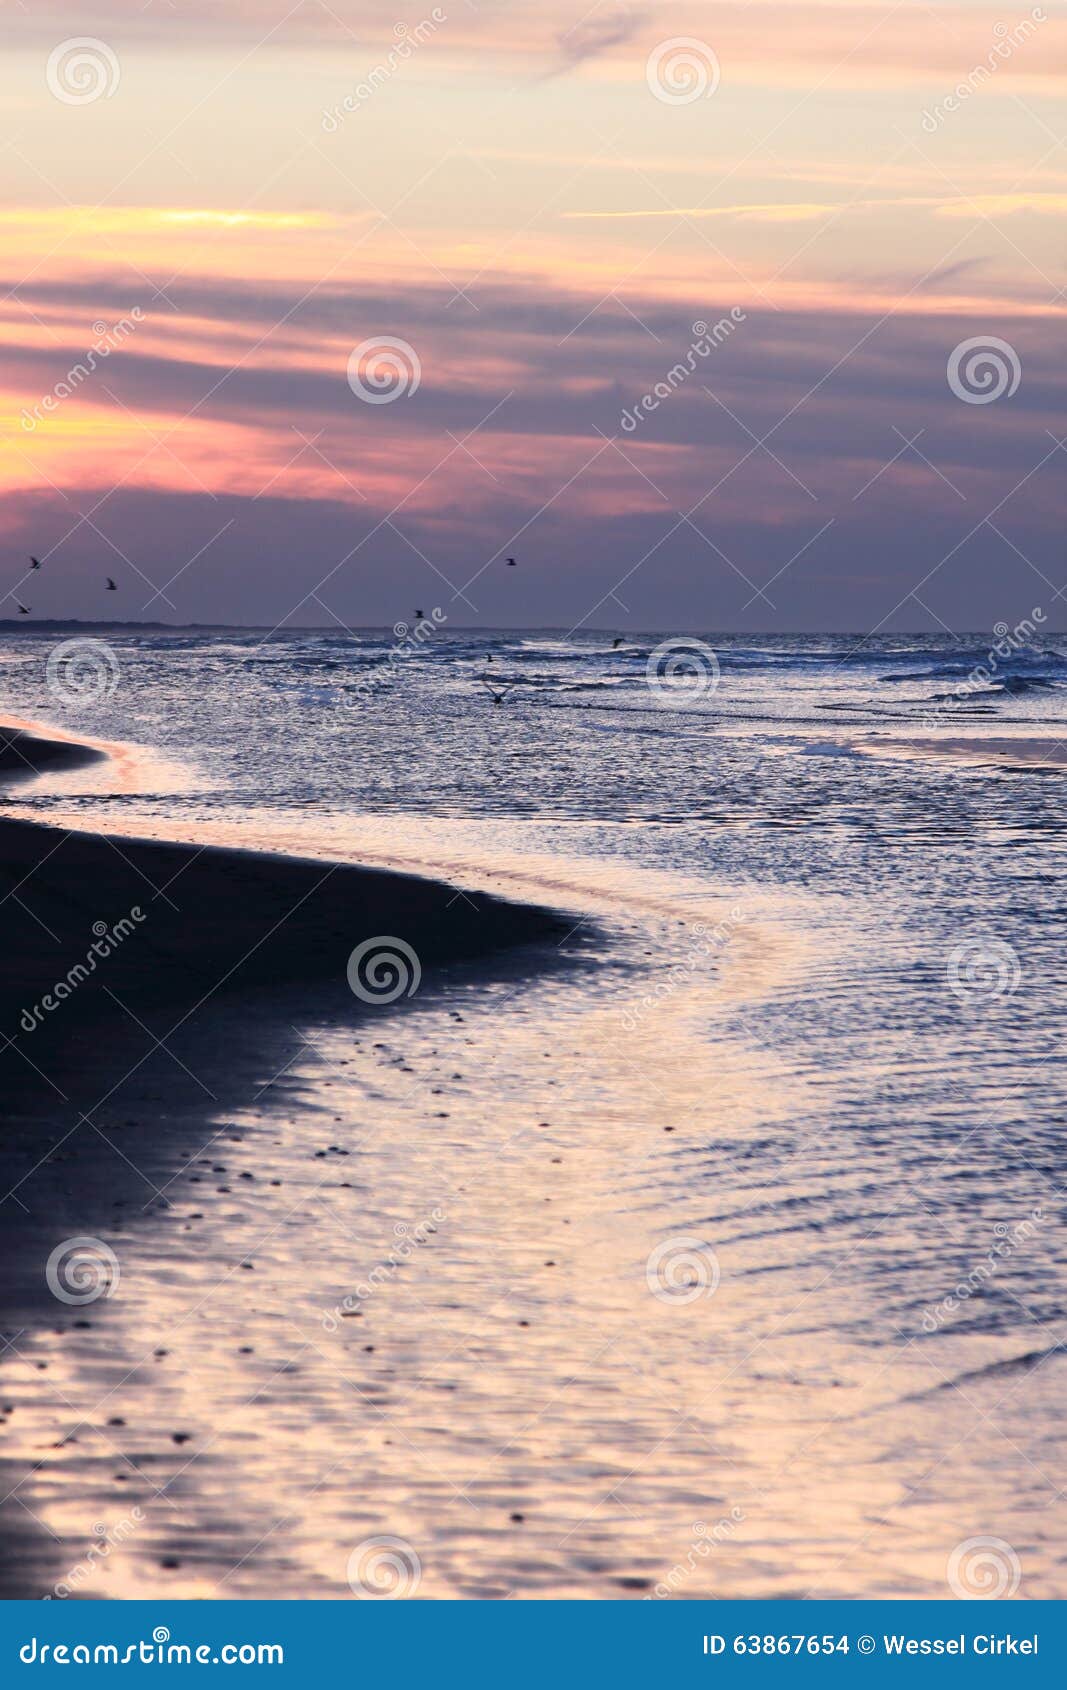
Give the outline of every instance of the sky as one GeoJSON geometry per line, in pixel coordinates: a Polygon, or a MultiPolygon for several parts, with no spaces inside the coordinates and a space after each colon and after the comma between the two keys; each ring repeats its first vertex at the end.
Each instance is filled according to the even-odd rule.
{"type": "Polygon", "coordinates": [[[571,3],[566,0],[192,0],[0,0],[6,52],[0,70],[0,615],[67,616],[318,626],[383,624],[440,605],[453,625],[776,631],[986,630],[1043,609],[1050,627],[1067,627],[1063,524],[1067,165],[1062,94],[1067,18],[1063,6],[917,0],[571,3]],[[29,552],[44,566],[22,583],[29,552]]]}

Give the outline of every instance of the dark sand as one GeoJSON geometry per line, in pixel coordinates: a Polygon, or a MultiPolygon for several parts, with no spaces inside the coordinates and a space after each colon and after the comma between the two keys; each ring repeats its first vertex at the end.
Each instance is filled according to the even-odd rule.
{"type": "MultiPolygon", "coordinates": [[[[425,971],[421,991],[433,991],[436,970],[559,939],[566,925],[553,913],[405,875],[257,853],[110,838],[0,818],[0,1078],[5,1103],[0,1138],[0,1337],[6,1344],[41,1326],[65,1330],[86,1311],[57,1302],[45,1283],[45,1262],[57,1241],[80,1235],[113,1237],[116,1227],[151,1226],[159,1188],[182,1173],[187,1147],[210,1137],[215,1121],[253,1101],[301,1043],[296,1023],[309,1012],[336,1020],[402,1014],[403,1002],[369,1010],[350,991],[345,971],[352,949],[364,939],[388,934],[411,945],[425,971]],[[56,1002],[55,988],[120,921],[128,924],[110,954],[56,1002]],[[40,1010],[50,992],[56,1007],[40,1010]]],[[[0,1418],[0,1595],[40,1595],[69,1561],[69,1551],[52,1543],[18,1505],[19,1463],[3,1456],[6,1421],[0,1418]]],[[[0,730],[0,783],[74,765],[102,755],[77,744],[45,740],[10,728],[0,730]]],[[[538,966],[552,944],[496,962],[510,973],[538,966]]]]}

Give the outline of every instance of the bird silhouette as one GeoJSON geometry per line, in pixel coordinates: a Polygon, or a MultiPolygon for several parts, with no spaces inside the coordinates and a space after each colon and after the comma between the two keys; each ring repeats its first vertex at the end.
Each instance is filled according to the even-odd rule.
{"type": "Polygon", "coordinates": [[[16,598],[16,602],[18,609],[18,613],[22,615],[26,615],[30,614],[30,608],[23,605],[16,598]]]}
{"type": "Polygon", "coordinates": [[[489,681],[487,677],[484,676],[480,678],[484,686],[485,685],[494,704],[501,705],[514,687],[510,686],[506,687],[503,692],[498,692],[489,681]]]}
{"type": "Polygon", "coordinates": [[[414,614],[417,621],[422,621],[424,616],[424,612],[420,609],[416,609],[414,614]]]}
{"type": "Polygon", "coordinates": [[[513,557],[508,557],[506,560],[507,565],[511,567],[515,567],[517,560],[513,557]]]}
{"type": "Polygon", "coordinates": [[[616,637],[612,643],[612,650],[616,650],[625,643],[622,637],[616,637]]]}
{"type": "Polygon", "coordinates": [[[115,581],[110,577],[106,577],[106,590],[111,591],[116,591],[117,589],[115,581]]]}
{"type": "Polygon", "coordinates": [[[31,555],[30,561],[32,570],[39,570],[41,566],[40,560],[31,555]]]}

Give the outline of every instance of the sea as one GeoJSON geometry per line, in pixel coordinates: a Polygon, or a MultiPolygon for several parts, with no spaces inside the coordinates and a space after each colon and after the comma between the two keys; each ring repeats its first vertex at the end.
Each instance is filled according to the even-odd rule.
{"type": "Polygon", "coordinates": [[[562,910],[568,923],[550,955],[425,976],[413,994],[354,1002],[351,1024],[298,1015],[298,1054],[207,1130],[165,1193],[169,1205],[116,1240],[127,1288],[76,1346],[39,1332],[0,1376],[24,1407],[5,1430],[29,1453],[84,1421],[70,1482],[52,1467],[35,1482],[33,1512],[64,1540],[111,1544],[76,1581],[81,1595],[589,1598],[1065,1596],[1063,1456],[1067,939],[1064,856],[1067,641],[1031,621],[974,635],[782,636],[459,629],[434,610],[387,629],[2,629],[3,716],[109,748],[108,761],[5,789],[5,813],[60,826],[390,866],[562,910]],[[47,1353],[58,1398],[34,1390],[34,1360],[47,1353]],[[237,1250],[256,1255],[257,1273],[222,1272],[237,1250]],[[140,1364],[166,1346],[146,1390],[140,1364]],[[161,1454],[177,1424],[189,1446],[161,1454]]]}

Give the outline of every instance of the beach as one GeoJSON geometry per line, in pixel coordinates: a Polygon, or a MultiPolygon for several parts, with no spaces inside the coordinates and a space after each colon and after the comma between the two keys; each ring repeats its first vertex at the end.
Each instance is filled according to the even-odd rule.
{"type": "Polygon", "coordinates": [[[361,1597],[396,1578],[404,1595],[471,1598],[942,1595],[955,1547],[991,1534],[1011,1545],[1028,1595],[1058,1593],[1059,1192],[1063,951],[1056,892],[1060,780],[994,755],[1011,738],[1042,747],[1057,739],[1056,654],[1041,658],[1051,687],[1005,696],[989,717],[911,735],[905,713],[927,716],[928,672],[972,661],[926,641],[851,661],[841,642],[721,642],[719,692],[664,709],[648,699],[647,638],[620,654],[602,636],[496,635],[494,664],[516,688],[504,709],[471,702],[484,642],[452,633],[354,711],[343,701],[389,650],[388,636],[115,631],[121,685],[94,710],[49,707],[33,632],[11,646],[11,719],[51,747],[34,753],[43,773],[4,787],[6,1049],[9,1315],[0,1375],[9,1590],[37,1595],[361,1597]],[[388,975],[364,1001],[348,983],[350,952],[367,935],[411,945],[422,977],[388,975]],[[66,1303],[47,1282],[52,1249],[89,1237],[88,1300],[66,1303]],[[89,952],[98,922],[109,954],[56,997],[89,952]],[[962,762],[961,740],[990,752],[962,762]]]}
{"type": "MultiPolygon", "coordinates": [[[[296,990],[338,1023],[356,1025],[366,1008],[348,981],[349,957],[369,941],[371,974],[362,976],[371,998],[393,988],[391,961],[407,972],[403,995],[443,965],[488,960],[503,950],[549,944],[566,930],[549,911],[457,891],[424,878],[215,848],[133,841],[1,819],[0,840],[5,939],[0,967],[0,1075],[7,1105],[0,1149],[0,1185],[4,1193],[2,1331],[16,1349],[41,1325],[59,1336],[88,1329],[75,1277],[71,1304],[58,1302],[45,1271],[51,1253],[62,1240],[83,1237],[117,1238],[131,1226],[152,1227],[168,1200],[160,1193],[191,1170],[189,1145],[213,1141],[219,1108],[246,1106],[299,1041],[292,1026],[296,990]]],[[[6,1496],[3,1516],[10,1532],[0,1587],[9,1595],[41,1595],[70,1558],[6,1496]]],[[[11,784],[101,761],[103,753],[69,739],[47,739],[10,726],[0,730],[0,782],[11,784]]],[[[18,1460],[4,1463],[5,1488],[18,1497],[18,1460]]]]}
{"type": "Polygon", "coordinates": [[[95,7],[17,0],[5,58],[3,561],[0,584],[0,1605],[25,1665],[314,1665],[366,1673],[429,1641],[437,1681],[482,1679],[529,1629],[515,1602],[591,1616],[523,1653],[526,1676],[648,1675],[675,1638],[713,1669],[880,1675],[913,1656],[1029,1654],[1067,1586],[1064,1384],[1067,1344],[1067,578],[1061,582],[1065,286],[1054,217],[1067,195],[1052,74],[1067,35],[1063,14],[852,5],[468,4],[405,19],[377,0],[107,0],[95,7]],[[329,1602],[432,1601],[432,1615],[339,1615],[329,1602]],[[969,1641],[957,1601],[1036,1601],[979,1615],[969,1641]],[[618,1604],[698,1603],[687,1618],[618,1604]]]}

